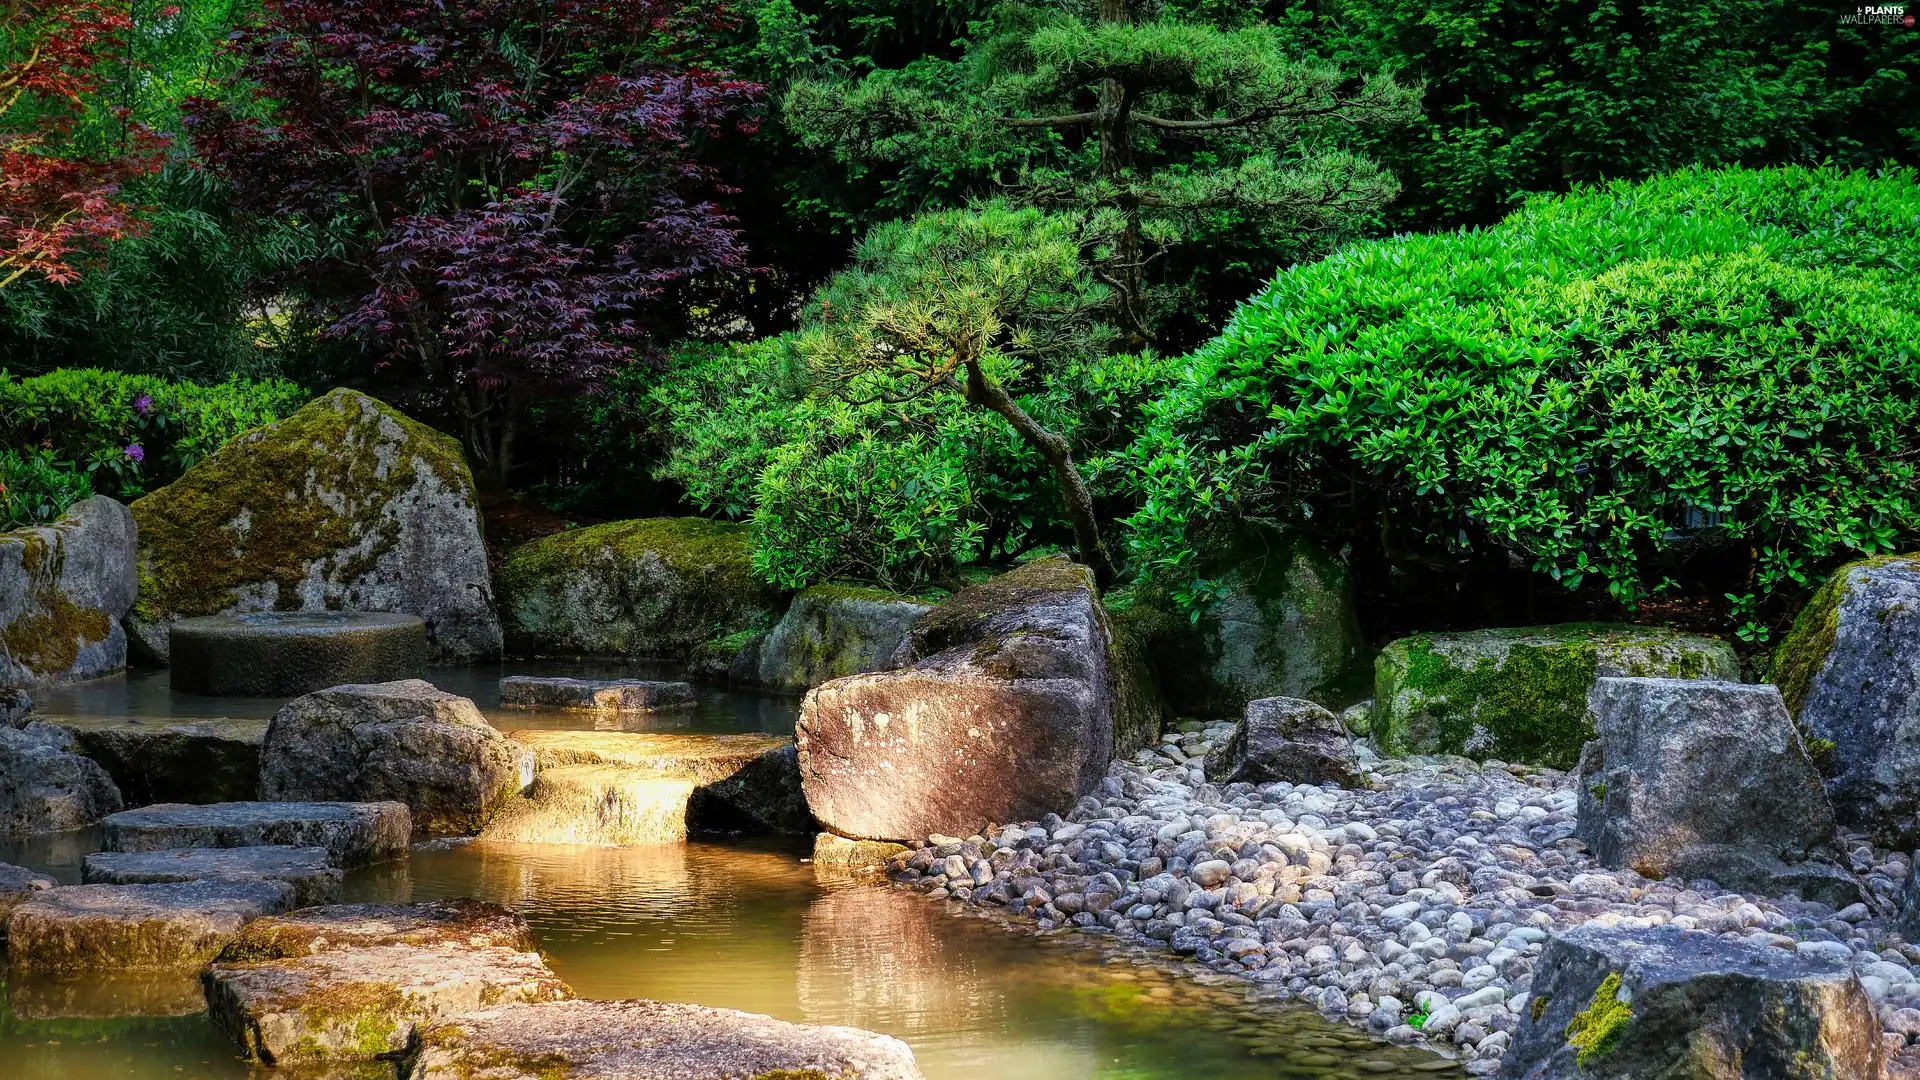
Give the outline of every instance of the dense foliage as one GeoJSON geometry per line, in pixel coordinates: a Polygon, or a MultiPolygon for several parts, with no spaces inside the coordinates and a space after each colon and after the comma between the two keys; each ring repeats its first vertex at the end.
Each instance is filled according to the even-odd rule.
{"type": "Polygon", "coordinates": [[[86,473],[59,459],[49,450],[37,448],[0,448],[0,532],[54,521],[74,502],[90,497],[94,491],[86,473]]]}
{"type": "Polygon", "coordinates": [[[0,446],[52,455],[48,467],[77,472],[90,479],[92,490],[129,500],[170,481],[237,434],[288,415],[308,397],[294,384],[281,380],[232,380],[211,386],[91,369],[74,369],[19,380],[0,372],[0,446]]]}
{"type": "Polygon", "coordinates": [[[1241,516],[1275,517],[1350,545],[1363,565],[1443,568],[1458,580],[1514,554],[1573,589],[1594,582],[1627,606],[1709,566],[1750,636],[1762,636],[1781,606],[1841,559],[1899,548],[1920,539],[1915,463],[1920,457],[1920,297],[1911,286],[1920,255],[1920,190],[1913,172],[1687,171],[1639,186],[1617,184],[1538,202],[1489,230],[1365,243],[1282,275],[1186,364],[1132,455],[1145,502],[1129,521],[1133,553],[1156,574],[1179,573],[1190,563],[1196,531],[1241,516]]]}

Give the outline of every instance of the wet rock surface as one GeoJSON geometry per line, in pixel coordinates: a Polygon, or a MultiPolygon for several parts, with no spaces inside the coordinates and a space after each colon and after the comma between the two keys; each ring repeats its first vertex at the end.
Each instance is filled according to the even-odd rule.
{"type": "Polygon", "coordinates": [[[412,1044],[417,1026],[485,1007],[511,1003],[560,1001],[572,994],[537,954],[498,947],[421,947],[408,944],[322,951],[299,957],[244,963],[215,963],[202,975],[208,1008],[214,1023],[233,1038],[247,1056],[266,1064],[280,1066],[368,1061],[401,1055],[412,1044]]]}
{"type": "Polygon", "coordinates": [[[695,786],[694,781],[625,767],[601,765],[572,765],[541,769],[525,797],[509,802],[480,835],[483,840],[535,844],[578,844],[616,846],[684,843],[688,834],[688,808],[695,786]]]}
{"type": "Polygon", "coordinates": [[[792,1024],[756,1014],[631,999],[627,1001],[574,1001],[537,1005],[509,1005],[477,1012],[427,1029],[410,1080],[539,1080],[557,1071],[574,1080],[731,1080],[742,1077],[832,1077],[838,1080],[921,1080],[911,1052],[900,1040],[858,1029],[792,1024]]]}
{"type": "Polygon", "coordinates": [[[8,951],[13,972],[27,976],[67,976],[121,972],[191,971],[211,962],[251,919],[287,910],[293,903],[294,889],[282,881],[252,880],[157,884],[64,886],[40,893],[15,907],[8,919],[8,951]]]}
{"type": "Polygon", "coordinates": [[[1208,776],[1215,781],[1260,783],[1281,780],[1297,783],[1334,783],[1349,787],[1357,782],[1357,763],[1347,735],[1338,717],[1315,703],[1301,699],[1276,697],[1255,700],[1247,704],[1243,720],[1237,725],[1225,745],[1210,753],[1204,765],[1208,776]]]}
{"type": "Polygon", "coordinates": [[[259,919],[249,924],[219,956],[223,962],[237,963],[304,956],[332,950],[390,945],[457,948],[502,948],[516,952],[536,952],[531,930],[523,916],[498,905],[463,898],[407,904],[351,904],[314,907],[259,919]]]}
{"type": "Polygon", "coordinates": [[[103,846],[106,851],[147,852],[186,848],[227,848],[272,845],[325,848],[336,866],[348,868],[405,856],[411,837],[411,819],[406,805],[395,802],[233,802],[205,805],[159,804],[113,814],[104,820],[103,846]]]}
{"type": "Polygon", "coordinates": [[[72,733],[79,751],[102,766],[120,790],[125,801],[136,806],[167,802],[200,803],[253,800],[257,797],[261,747],[269,721],[264,719],[213,718],[175,721],[150,719],[50,716],[45,721],[72,733]]]}
{"type": "Polygon", "coordinates": [[[303,694],[345,684],[379,683],[416,677],[426,666],[429,655],[426,625],[418,616],[385,612],[248,612],[183,619],[170,627],[171,685],[180,692],[220,696],[279,697],[303,694]]]}
{"type": "Polygon", "coordinates": [[[139,586],[136,562],[137,527],[129,508],[106,496],[98,495],[74,503],[56,523],[0,533],[0,687],[97,678],[123,669],[127,661],[128,641],[120,621],[133,605],[139,586]]]}
{"type": "Polygon", "coordinates": [[[599,680],[547,677],[512,676],[500,680],[500,697],[502,706],[542,707],[584,711],[647,711],[693,705],[695,699],[692,688],[688,683],[673,681],[599,680]]]}
{"type": "Polygon", "coordinates": [[[299,697],[281,708],[270,725],[262,748],[260,793],[267,800],[315,800],[394,801],[406,804],[411,811],[413,828],[428,835],[477,834],[500,808],[532,780],[526,754],[489,725],[471,700],[438,690],[420,679],[385,683],[339,686],[299,697]]]}
{"type": "Polygon", "coordinates": [[[21,836],[57,832],[93,824],[123,807],[121,793],[102,766],[78,753],[74,738],[61,728],[35,721],[20,728],[0,727],[0,836],[21,836]]]}
{"type": "Polygon", "coordinates": [[[343,872],[332,864],[327,849],[315,847],[259,846],[255,847],[182,849],[134,853],[102,852],[85,857],[82,879],[85,884],[141,884],[216,880],[223,881],[266,880],[283,882],[293,888],[292,904],[298,908],[338,901],[343,872]]]}

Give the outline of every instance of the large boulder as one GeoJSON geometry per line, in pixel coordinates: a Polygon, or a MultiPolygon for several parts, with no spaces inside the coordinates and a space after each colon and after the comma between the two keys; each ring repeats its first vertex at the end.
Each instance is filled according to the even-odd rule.
{"type": "Polygon", "coordinates": [[[1417,635],[1391,642],[1377,659],[1372,731],[1383,751],[1395,754],[1446,753],[1569,769],[1594,732],[1587,715],[1587,696],[1598,677],[1652,677],[1736,681],[1739,677],[1738,658],[1726,642],[1658,628],[1605,624],[1566,624],[1417,635]]]}
{"type": "Polygon", "coordinates": [[[1340,719],[1320,705],[1301,699],[1279,697],[1254,700],[1247,705],[1244,717],[1225,744],[1208,755],[1203,767],[1209,779],[1223,783],[1244,782],[1257,784],[1278,781],[1300,784],[1332,783],[1344,787],[1359,786],[1358,763],[1340,719]]]}
{"type": "Polygon", "coordinates": [[[1303,698],[1336,708],[1366,695],[1365,642],[1359,627],[1353,583],[1346,565],[1297,532],[1258,522],[1246,522],[1225,538],[1208,543],[1195,573],[1212,584],[1196,620],[1177,608],[1165,584],[1134,589],[1114,600],[1114,619],[1147,641],[1166,703],[1178,716],[1240,716],[1249,701],[1276,696],[1303,698]]]}
{"type": "Polygon", "coordinates": [[[1795,952],[1668,926],[1636,930],[1588,924],[1550,936],[1535,970],[1530,1000],[1498,1075],[1509,1080],[1879,1080],[1882,1060],[1881,1028],[1868,995],[1846,964],[1823,953],[1795,952]]]}
{"type": "Polygon", "coordinates": [[[107,496],[95,496],[73,504],[57,523],[0,533],[0,687],[95,678],[121,670],[126,664],[128,642],[120,621],[134,604],[140,581],[136,572],[137,528],[129,509],[107,496]]]}
{"type": "Polygon", "coordinates": [[[811,587],[796,596],[778,624],[759,642],[754,658],[754,683],[770,688],[801,692],[832,679],[884,668],[910,626],[934,605],[884,591],[833,585],[811,587]]]}
{"type": "Polygon", "coordinates": [[[1868,559],[1837,570],[1806,607],[1772,659],[1770,676],[1831,777],[1828,791],[1839,823],[1847,829],[1873,833],[1881,842],[1909,849],[1920,842],[1920,555],[1868,559]]]}
{"type": "Polygon", "coordinates": [[[1630,868],[1651,879],[1711,879],[1724,887],[1766,894],[1796,893],[1840,907],[1860,899],[1859,885],[1830,861],[1836,849],[1834,819],[1818,774],[1774,686],[1677,679],[1601,678],[1592,690],[1590,710],[1599,736],[1586,747],[1579,764],[1577,834],[1604,865],[1630,868]]]}
{"type": "Polygon", "coordinates": [[[363,394],[339,388],[281,421],[242,434],[190,468],[180,479],[132,504],[140,529],[140,595],[128,624],[142,649],[163,663],[169,655],[169,627],[180,618],[261,610],[348,610],[411,613],[423,618],[437,656],[465,661],[498,656],[501,640],[472,476],[456,441],[363,394]]]}
{"type": "Polygon", "coordinates": [[[63,716],[46,721],[71,733],[79,752],[103,766],[126,801],[136,806],[158,803],[207,803],[254,800],[257,794],[261,747],[270,721],[256,718],[215,718],[172,721],[152,718],[63,716]]]}
{"type": "Polygon", "coordinates": [[[1089,569],[1060,559],[1038,560],[955,594],[917,622],[894,655],[895,669],[832,680],[806,694],[796,732],[803,791],[815,816],[827,830],[856,839],[908,840],[939,833],[967,836],[990,822],[1034,820],[1050,812],[1065,812],[1104,775],[1114,749],[1113,697],[1109,680],[1109,633],[1089,569]]]}
{"type": "Polygon", "coordinates": [[[531,757],[491,726],[469,699],[441,691],[420,679],[340,686],[299,697],[281,708],[268,728],[261,754],[260,793],[267,801],[397,801],[410,807],[414,830],[430,835],[466,835],[479,832],[501,807],[531,783],[531,757]]]}
{"type": "Polygon", "coordinates": [[[99,764],[78,754],[72,736],[62,729],[37,721],[19,729],[0,728],[0,837],[57,832],[91,825],[122,809],[122,795],[108,774],[99,764]]]}
{"type": "Polygon", "coordinates": [[[688,517],[619,521],[555,534],[516,548],[509,554],[501,576],[502,607],[509,647],[517,653],[687,659],[711,639],[763,628],[772,623],[781,608],[782,592],[756,578],[752,568],[749,526],[688,517]]]}

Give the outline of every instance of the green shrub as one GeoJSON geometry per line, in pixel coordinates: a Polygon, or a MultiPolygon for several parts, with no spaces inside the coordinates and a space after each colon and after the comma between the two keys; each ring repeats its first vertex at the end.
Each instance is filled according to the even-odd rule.
{"type": "Polygon", "coordinates": [[[1920,190],[1911,171],[1878,175],[1794,169],[1687,171],[1640,185],[1617,184],[1535,202],[1492,229],[1357,244],[1320,263],[1288,270],[1240,310],[1221,336],[1195,354],[1131,451],[1143,504],[1129,521],[1131,552],[1155,574],[1185,572],[1197,529],[1240,515],[1275,516],[1381,549],[1390,563],[1455,566],[1519,556],[1572,589],[1592,579],[1627,607],[1664,588],[1690,555],[1739,570],[1730,599],[1745,636],[1762,638],[1781,607],[1840,560],[1911,545],[1919,536],[1920,414],[1920,190]]]}
{"type": "Polygon", "coordinates": [[[91,496],[93,492],[89,478],[66,463],[56,460],[50,451],[39,449],[16,450],[0,448],[0,531],[47,523],[58,519],[71,504],[91,496]]]}
{"type": "Polygon", "coordinates": [[[211,386],[94,369],[61,369],[34,378],[17,379],[0,372],[0,446],[44,448],[56,461],[69,462],[92,478],[95,488],[128,500],[174,480],[191,465],[243,431],[286,416],[303,403],[307,395],[294,384],[275,379],[256,381],[234,379],[211,386]]]}

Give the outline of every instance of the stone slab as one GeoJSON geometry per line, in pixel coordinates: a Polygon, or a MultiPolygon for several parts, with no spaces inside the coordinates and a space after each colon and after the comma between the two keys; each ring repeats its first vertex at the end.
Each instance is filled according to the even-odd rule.
{"type": "Polygon", "coordinates": [[[684,843],[688,832],[688,808],[695,789],[694,780],[659,776],[642,770],[602,765],[572,765],[541,770],[526,798],[511,803],[487,825],[481,839],[516,843],[627,846],[684,843]]]}
{"type": "Polygon", "coordinates": [[[222,696],[277,697],[299,695],[342,684],[377,683],[416,677],[428,664],[427,624],[418,616],[385,612],[343,611],[292,612],[262,611],[187,618],[172,625],[169,645],[172,685],[176,691],[222,696]]]}
{"type": "Polygon", "coordinates": [[[80,751],[103,766],[126,800],[136,806],[165,802],[208,803],[256,799],[261,747],[269,721],[218,717],[184,720],[119,717],[45,716],[40,719],[71,732],[80,751]]]}
{"type": "Polygon", "coordinates": [[[563,1001],[572,993],[536,953],[497,947],[457,948],[384,945],[320,952],[300,957],[241,964],[216,963],[202,976],[212,1021],[238,1043],[246,1056],[271,1066],[371,1061],[404,1053],[411,1046],[416,1026],[497,1004],[563,1001]]]}
{"type": "Polygon", "coordinates": [[[88,855],[84,861],[82,880],[88,884],[137,884],[219,880],[271,880],[285,882],[294,889],[294,905],[301,908],[338,901],[343,873],[331,864],[329,854],[325,848],[268,845],[251,847],[180,849],[139,853],[105,852],[88,855]]]}
{"type": "Polygon", "coordinates": [[[407,904],[349,904],[315,907],[259,919],[249,924],[220,955],[221,962],[236,963],[296,957],[340,949],[396,945],[481,948],[498,947],[520,952],[537,951],[530,927],[523,917],[502,906],[464,898],[407,904]]]}
{"type": "Polygon", "coordinates": [[[646,771],[656,775],[710,783],[729,777],[763,753],[793,744],[790,737],[758,734],[718,735],[686,735],[653,733],[523,729],[509,732],[507,737],[533,753],[536,766],[541,769],[574,765],[605,765],[646,771]]]}
{"type": "Polygon", "coordinates": [[[129,885],[80,885],[51,889],[17,906],[8,919],[9,953],[13,972],[18,975],[68,976],[114,972],[159,972],[195,969],[213,960],[250,920],[290,909],[295,891],[284,882],[256,880],[129,885]]]}
{"type": "Polygon", "coordinates": [[[411,836],[411,817],[406,805],[395,802],[350,803],[346,802],[228,802],[200,806],[184,804],[159,804],[114,814],[105,819],[103,845],[107,851],[144,852],[186,848],[225,848],[275,845],[324,847],[336,865],[347,868],[404,856],[411,836]]]}
{"type": "Polygon", "coordinates": [[[0,863],[0,939],[4,939],[5,924],[13,909],[22,903],[56,887],[58,883],[48,875],[10,864],[0,863]]]}
{"type": "Polygon", "coordinates": [[[543,1080],[558,1075],[573,1080],[735,1080],[752,1077],[831,1078],[835,1080],[923,1080],[908,1046],[898,1039],[855,1028],[799,1025],[739,1011],[640,1000],[575,1001],[532,1005],[505,1005],[455,1018],[426,1029],[410,1080],[543,1080]]]}
{"type": "Polygon", "coordinates": [[[695,700],[691,684],[674,681],[606,680],[512,676],[500,680],[501,705],[511,707],[546,708],[582,711],[642,711],[691,706],[695,700]]]}

